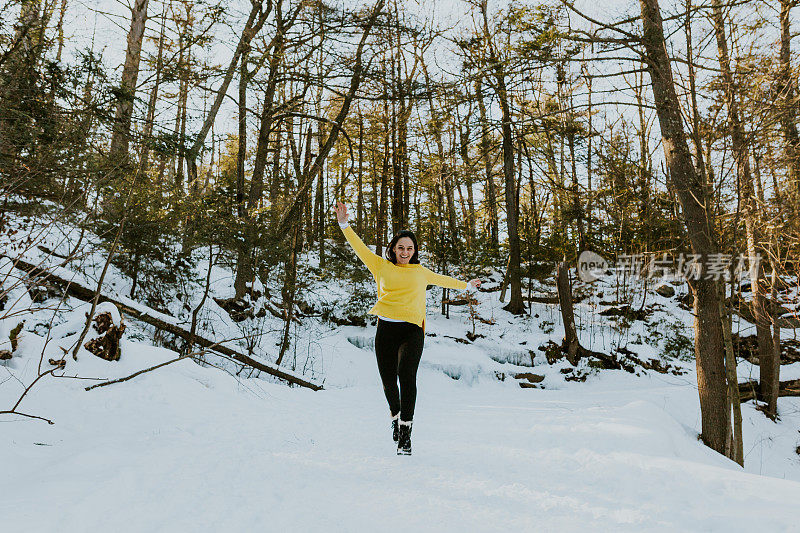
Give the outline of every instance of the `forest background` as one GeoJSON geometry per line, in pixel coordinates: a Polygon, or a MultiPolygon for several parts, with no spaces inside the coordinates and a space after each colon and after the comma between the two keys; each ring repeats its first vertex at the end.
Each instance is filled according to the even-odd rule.
{"type": "MultiPolygon", "coordinates": [[[[346,251],[331,209],[337,199],[349,203],[354,230],[381,255],[392,234],[405,227],[417,231],[427,262],[441,272],[468,278],[494,268],[504,273],[503,288],[509,314],[526,314],[533,281],[554,274],[556,263],[574,264],[580,252],[591,249],[613,263],[623,256],[640,255],[645,263],[691,255],[706,265],[715,257],[744,257],[753,283],[739,284],[734,276],[690,279],[703,441],[741,463],[741,430],[736,423],[739,400],[731,342],[731,308],[744,304],[756,328],[764,414],[777,416],[781,323],[776,301],[800,281],[800,139],[798,135],[797,56],[793,49],[793,1],[624,2],[606,11],[587,3],[463,1],[445,5],[381,0],[368,5],[286,0],[256,0],[232,4],[189,0],[137,0],[130,4],[60,0],[5,0],[0,3],[0,167],[4,213],[35,213],[43,202],[55,203],[72,223],[101,237],[109,262],[132,280],[128,297],[159,311],[194,273],[198,251],[234,272],[233,294],[219,304],[232,313],[246,313],[266,285],[281,280],[279,315],[286,323],[274,362],[279,367],[292,342],[290,326],[301,311],[308,276],[364,277],[345,268],[346,251]],[[309,250],[319,259],[313,266],[302,263],[309,250]]],[[[358,308],[369,295],[357,294],[349,322],[358,323],[358,308]]],[[[84,252],[80,240],[65,261],[84,252]]]]}

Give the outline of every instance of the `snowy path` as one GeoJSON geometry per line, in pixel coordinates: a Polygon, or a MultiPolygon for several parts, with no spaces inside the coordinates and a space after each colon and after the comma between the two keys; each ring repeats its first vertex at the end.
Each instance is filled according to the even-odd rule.
{"type": "Polygon", "coordinates": [[[637,390],[519,390],[501,383],[467,387],[430,370],[421,374],[413,457],[395,456],[378,383],[316,393],[262,382],[256,394],[242,390],[231,377],[184,361],[124,384],[84,393],[76,380],[62,380],[25,400],[28,411],[46,413],[58,422],[52,427],[38,421],[0,421],[3,473],[0,479],[2,531],[511,531],[797,531],[796,506],[800,498],[800,483],[746,473],[697,443],[692,431],[664,410],[696,416],[696,396],[684,386],[666,385],[637,390]]]}

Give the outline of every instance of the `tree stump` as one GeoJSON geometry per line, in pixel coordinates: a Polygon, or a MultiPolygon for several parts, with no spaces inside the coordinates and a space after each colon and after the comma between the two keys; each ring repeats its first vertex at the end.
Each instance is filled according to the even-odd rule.
{"type": "Polygon", "coordinates": [[[100,336],[90,340],[84,344],[84,348],[102,359],[109,361],[118,361],[121,355],[120,344],[120,340],[126,328],[125,324],[114,325],[111,313],[108,311],[97,314],[93,319],[94,324],[93,327],[100,336]]]}

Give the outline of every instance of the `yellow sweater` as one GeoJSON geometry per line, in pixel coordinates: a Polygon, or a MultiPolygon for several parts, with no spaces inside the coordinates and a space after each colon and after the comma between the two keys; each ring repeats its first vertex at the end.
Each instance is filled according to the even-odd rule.
{"type": "Polygon", "coordinates": [[[371,272],[377,284],[378,301],[367,313],[416,324],[425,329],[426,301],[426,285],[435,285],[447,288],[462,290],[468,288],[468,283],[445,275],[438,274],[419,264],[396,264],[374,253],[367,247],[350,226],[342,228],[346,238],[358,256],[371,272]]]}

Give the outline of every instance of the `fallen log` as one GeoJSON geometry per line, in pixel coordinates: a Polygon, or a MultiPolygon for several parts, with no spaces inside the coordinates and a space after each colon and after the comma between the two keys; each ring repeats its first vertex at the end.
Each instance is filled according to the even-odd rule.
{"type": "MultiPolygon", "coordinates": [[[[757,349],[757,340],[755,335],[744,336],[740,337],[738,334],[734,333],[732,337],[733,348],[737,358],[742,358],[755,365],[759,364],[757,349]]],[[[781,351],[780,360],[781,365],[786,365],[800,362],[800,342],[792,339],[781,339],[780,346],[781,351]]]]}
{"type": "MultiPolygon", "coordinates": [[[[739,384],[739,390],[740,402],[743,403],[755,399],[763,402],[759,388],[759,382],[752,380],[747,381],[739,384]]],[[[778,397],[800,396],[800,378],[795,380],[781,381],[779,385],[778,397]]]]}
{"type": "MultiPolygon", "coordinates": [[[[186,340],[197,344],[203,347],[227,356],[241,363],[294,384],[315,390],[322,390],[322,386],[274,366],[261,362],[228,347],[219,344],[187,330],[173,323],[153,316],[155,314],[162,314],[150,309],[135,302],[125,303],[117,299],[101,294],[97,303],[107,301],[113,303],[122,313],[186,340]]],[[[42,278],[51,283],[65,287],[66,293],[78,299],[85,301],[92,301],[96,292],[73,281],[67,280],[49,271],[20,259],[0,253],[13,261],[15,267],[25,272],[31,277],[42,278]]],[[[163,315],[167,318],[173,318],[168,315],[163,315]]]]}
{"type": "MultiPolygon", "coordinates": [[[[549,304],[559,304],[560,300],[558,295],[532,295],[529,297],[524,295],[522,300],[536,303],[549,304]]],[[[572,303],[578,303],[586,299],[589,295],[576,291],[572,293],[572,303]]]]}

